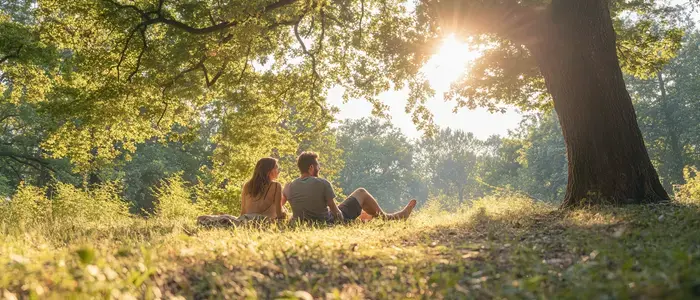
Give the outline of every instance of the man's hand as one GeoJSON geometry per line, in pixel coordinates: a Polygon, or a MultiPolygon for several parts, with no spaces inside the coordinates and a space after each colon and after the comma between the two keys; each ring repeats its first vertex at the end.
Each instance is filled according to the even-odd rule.
{"type": "Polygon", "coordinates": [[[333,215],[335,219],[335,220],[339,221],[343,221],[344,219],[344,217],[341,211],[336,207],[334,211],[333,210],[333,215]]]}
{"type": "Polygon", "coordinates": [[[334,198],[329,196],[326,200],[327,205],[331,214],[334,218],[336,221],[340,221],[344,220],[344,218],[335,201],[334,202],[334,198]]]}

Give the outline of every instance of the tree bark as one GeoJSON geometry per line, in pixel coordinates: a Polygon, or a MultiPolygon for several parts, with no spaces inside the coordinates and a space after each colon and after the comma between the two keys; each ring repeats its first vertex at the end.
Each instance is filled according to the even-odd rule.
{"type": "Polygon", "coordinates": [[[568,184],[562,207],[567,208],[593,204],[611,203],[616,204],[635,204],[659,202],[669,198],[662,186],[649,158],[637,121],[630,95],[626,89],[616,51],[616,40],[607,0],[553,0],[539,39],[528,46],[536,60],[554,101],[554,105],[560,121],[567,149],[568,163],[568,184]]]}

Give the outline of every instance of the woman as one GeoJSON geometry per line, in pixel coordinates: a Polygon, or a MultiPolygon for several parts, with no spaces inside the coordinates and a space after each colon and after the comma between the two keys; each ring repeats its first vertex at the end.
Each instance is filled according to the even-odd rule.
{"type": "Polygon", "coordinates": [[[276,158],[262,158],[257,163],[252,178],[243,185],[241,204],[242,202],[241,216],[237,218],[229,215],[207,215],[198,217],[197,220],[200,225],[209,226],[222,226],[239,225],[248,221],[269,220],[286,219],[286,214],[282,208],[282,188],[280,183],[274,180],[278,179],[279,169],[276,158]]]}
{"type": "Polygon", "coordinates": [[[241,214],[257,214],[262,215],[270,219],[283,219],[287,216],[282,209],[281,197],[282,193],[282,187],[280,183],[274,180],[278,179],[279,169],[276,158],[261,158],[257,163],[252,178],[244,184],[242,192],[242,207],[241,214]]]}

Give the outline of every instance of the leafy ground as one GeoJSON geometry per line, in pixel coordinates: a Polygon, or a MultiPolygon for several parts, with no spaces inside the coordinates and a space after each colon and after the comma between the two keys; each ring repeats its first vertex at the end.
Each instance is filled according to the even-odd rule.
{"type": "Polygon", "coordinates": [[[406,222],[377,222],[320,228],[206,229],[195,226],[191,220],[178,222],[135,220],[118,224],[78,226],[50,234],[31,233],[7,233],[0,237],[0,294],[6,298],[36,296],[43,298],[89,297],[146,298],[181,296],[187,298],[304,298],[310,295],[316,298],[540,298],[619,299],[700,298],[700,205],[676,203],[652,206],[618,208],[608,207],[562,212],[550,205],[512,198],[493,198],[477,201],[455,213],[440,212],[435,206],[424,209],[406,222]]]}

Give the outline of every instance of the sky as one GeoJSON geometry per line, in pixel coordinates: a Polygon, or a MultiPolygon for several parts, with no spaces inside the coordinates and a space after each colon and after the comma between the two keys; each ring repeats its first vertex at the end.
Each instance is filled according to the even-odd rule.
{"type": "MultiPolygon", "coordinates": [[[[470,51],[467,45],[458,41],[453,37],[448,37],[440,49],[422,69],[436,93],[434,97],[428,101],[427,106],[433,114],[433,119],[436,125],[471,132],[478,138],[485,139],[492,135],[507,135],[509,130],[517,129],[522,118],[522,114],[514,108],[510,109],[505,113],[491,113],[482,107],[472,110],[465,108],[460,108],[456,114],[452,112],[456,104],[454,101],[446,102],[443,97],[443,93],[448,90],[450,83],[458,78],[463,71],[468,70],[469,63],[479,56],[478,52],[470,51]]],[[[379,99],[389,106],[390,122],[410,138],[418,138],[423,134],[417,131],[409,114],[405,113],[406,100],[408,96],[408,90],[388,91],[380,94],[379,99]]],[[[363,99],[352,99],[344,104],[342,98],[343,90],[340,86],[330,90],[327,96],[328,103],[339,108],[340,112],[336,116],[337,120],[354,119],[371,116],[372,105],[363,99]]],[[[671,4],[683,4],[686,0],[670,0],[671,4]]],[[[695,11],[694,16],[698,20],[699,13],[695,11]]]]}
{"type": "MultiPolygon", "coordinates": [[[[434,97],[428,101],[426,106],[432,111],[434,123],[440,127],[447,127],[471,132],[480,139],[485,139],[493,134],[506,135],[509,129],[516,129],[523,116],[513,108],[505,113],[491,113],[482,107],[472,110],[465,108],[459,109],[457,113],[452,113],[456,103],[453,101],[445,101],[443,97],[444,92],[448,91],[450,84],[458,78],[468,67],[470,62],[479,57],[479,52],[469,49],[468,45],[451,36],[446,38],[441,48],[428,62],[422,70],[436,92],[434,97]]],[[[405,108],[408,96],[408,89],[397,91],[388,91],[379,95],[379,99],[389,107],[390,122],[410,138],[419,138],[422,134],[416,128],[411,120],[411,116],[405,112],[405,108]]],[[[353,99],[343,104],[342,96],[344,91],[342,87],[335,87],[329,91],[327,98],[328,103],[339,108],[341,112],[335,117],[339,120],[354,119],[371,116],[372,104],[362,99],[353,99]]]]}

